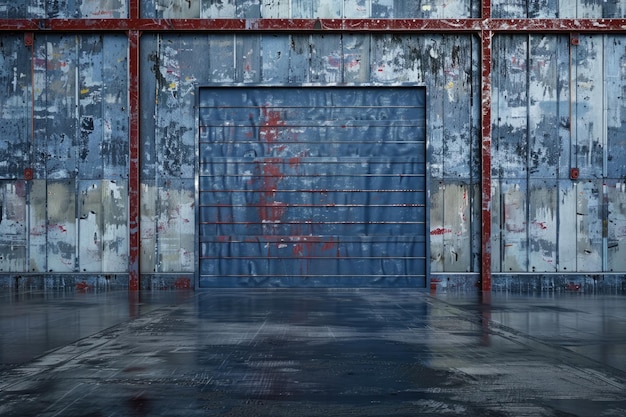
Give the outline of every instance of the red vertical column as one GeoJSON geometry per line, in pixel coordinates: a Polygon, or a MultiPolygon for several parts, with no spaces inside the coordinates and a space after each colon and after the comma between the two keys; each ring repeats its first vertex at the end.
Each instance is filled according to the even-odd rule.
{"type": "Polygon", "coordinates": [[[484,0],[482,10],[484,28],[481,32],[481,61],[482,66],[481,81],[481,108],[481,135],[482,139],[481,148],[481,198],[482,202],[481,209],[481,291],[491,291],[491,184],[491,73],[492,65],[491,61],[492,39],[493,33],[488,26],[491,12],[490,0],[484,0]]]}
{"type": "MultiPolygon", "coordinates": [[[[140,244],[140,146],[139,111],[140,106],[139,89],[139,45],[140,31],[131,29],[128,33],[129,45],[129,75],[128,79],[129,97],[129,221],[129,262],[128,266],[129,278],[129,290],[135,291],[140,289],[140,266],[139,262],[140,244]]],[[[131,0],[129,6],[130,21],[139,19],[139,0],[131,0]]]]}

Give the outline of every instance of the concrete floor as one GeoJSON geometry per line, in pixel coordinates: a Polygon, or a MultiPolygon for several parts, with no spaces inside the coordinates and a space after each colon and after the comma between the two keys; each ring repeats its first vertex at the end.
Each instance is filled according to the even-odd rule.
{"type": "Polygon", "coordinates": [[[531,296],[494,293],[486,297],[465,293],[432,294],[405,290],[231,290],[160,292],[129,294],[125,292],[84,292],[6,293],[0,296],[0,416],[387,416],[626,416],[626,297],[621,295],[596,295],[571,293],[531,296]]]}

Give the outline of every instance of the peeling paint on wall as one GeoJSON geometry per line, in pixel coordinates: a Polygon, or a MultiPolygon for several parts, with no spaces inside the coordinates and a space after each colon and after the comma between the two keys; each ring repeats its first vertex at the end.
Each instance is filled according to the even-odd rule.
{"type": "MultiPolygon", "coordinates": [[[[141,272],[174,273],[193,271],[196,256],[194,206],[196,166],[196,91],[199,86],[213,84],[298,85],[310,83],[322,86],[347,84],[414,85],[426,87],[428,139],[431,271],[479,273],[480,203],[480,43],[472,35],[436,33],[189,33],[143,33],[141,37],[141,272]]],[[[622,95],[626,81],[626,36],[585,33],[575,45],[567,35],[533,33],[517,35],[498,34],[493,38],[492,119],[492,267],[494,272],[625,272],[623,251],[624,189],[626,174],[625,107],[622,95]]],[[[126,272],[128,256],[128,42],[125,34],[36,32],[33,46],[25,45],[23,33],[0,34],[0,199],[0,272],[126,272]]],[[[141,0],[140,14],[148,18],[446,18],[479,17],[481,1],[321,0],[259,1],[245,0],[141,0]]],[[[492,1],[493,18],[624,18],[624,1],[581,0],[571,1],[492,1]]],[[[118,0],[20,1],[0,5],[1,18],[127,18],[127,2],[118,0]]]]}
{"type": "Polygon", "coordinates": [[[621,63],[624,58],[623,36],[593,35],[579,37],[574,45],[567,36],[547,35],[526,36],[497,36],[494,42],[503,55],[494,64],[494,155],[494,175],[499,185],[494,189],[493,210],[494,271],[549,272],[613,272],[620,239],[614,227],[624,215],[624,209],[613,199],[620,199],[619,185],[624,179],[623,160],[613,157],[624,147],[621,118],[624,101],[616,96],[626,82],[621,63]],[[577,176],[570,178],[571,169],[577,169],[577,176]],[[512,184],[518,190],[511,194],[512,184]]]}
{"type": "Polygon", "coordinates": [[[13,272],[54,273],[79,272],[125,272],[127,268],[128,244],[126,176],[127,172],[128,131],[126,66],[127,42],[124,35],[44,35],[35,37],[33,46],[24,45],[23,37],[3,34],[0,43],[4,56],[10,59],[12,72],[4,74],[0,82],[12,92],[7,99],[0,102],[4,149],[0,147],[0,159],[14,162],[0,167],[0,178],[23,178],[30,169],[34,178],[26,180],[3,180],[3,203],[5,214],[0,225],[4,230],[0,246],[0,269],[3,258],[8,263],[5,270],[13,272]],[[19,219],[10,213],[15,213],[17,195],[23,208],[19,219]],[[25,231],[18,241],[20,228],[25,231]]]}

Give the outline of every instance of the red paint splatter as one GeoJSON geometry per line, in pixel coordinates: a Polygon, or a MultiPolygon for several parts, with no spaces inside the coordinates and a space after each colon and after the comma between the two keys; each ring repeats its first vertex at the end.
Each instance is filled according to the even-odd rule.
{"type": "Polygon", "coordinates": [[[269,201],[262,197],[259,204],[259,215],[262,221],[267,222],[275,223],[280,221],[284,215],[288,207],[289,206],[285,203],[273,201],[269,201]]]}
{"type": "Polygon", "coordinates": [[[180,277],[175,280],[174,284],[174,288],[179,289],[190,289],[191,287],[191,280],[188,278],[184,277],[180,277]]]}
{"type": "Polygon", "coordinates": [[[272,148],[272,151],[279,153],[285,152],[288,148],[287,145],[279,145],[272,148]]]}
{"type": "Polygon", "coordinates": [[[276,142],[279,138],[280,127],[285,126],[285,123],[282,119],[280,112],[263,108],[262,111],[265,122],[260,128],[259,134],[261,139],[268,144],[272,144],[276,142]]]}
{"type": "Polygon", "coordinates": [[[330,241],[332,242],[327,242],[322,245],[322,251],[333,249],[336,245],[336,242],[330,241]]]}
{"type": "Polygon", "coordinates": [[[15,188],[15,192],[17,196],[21,197],[25,197],[26,195],[26,186],[25,188],[26,182],[24,181],[19,181],[19,180],[14,183],[15,188]]]}
{"type": "Polygon", "coordinates": [[[298,243],[299,244],[294,244],[292,251],[293,255],[298,256],[302,256],[303,254],[304,249],[303,245],[298,243]]]}
{"type": "Polygon", "coordinates": [[[30,230],[30,234],[34,236],[40,236],[45,234],[45,226],[43,225],[39,225],[39,226],[31,228],[30,230]]]}
{"type": "Polygon", "coordinates": [[[447,233],[451,233],[452,231],[451,229],[447,228],[437,228],[432,230],[431,230],[430,234],[431,236],[436,235],[443,235],[447,233]]]}
{"type": "Polygon", "coordinates": [[[284,176],[280,169],[280,164],[282,163],[282,159],[276,158],[269,158],[264,161],[262,168],[263,178],[263,182],[262,189],[266,196],[273,196],[278,188],[278,183],[282,180],[284,176]]]}
{"type": "Polygon", "coordinates": [[[547,226],[545,222],[541,222],[533,221],[533,223],[532,224],[537,226],[543,230],[546,230],[547,228],[547,226]]]}
{"type": "Polygon", "coordinates": [[[47,226],[49,227],[47,228],[52,229],[58,229],[59,231],[64,233],[67,232],[67,228],[63,225],[57,224],[51,224],[47,226]]]}
{"type": "Polygon", "coordinates": [[[301,161],[301,157],[293,157],[288,160],[289,165],[293,168],[299,166],[299,165],[301,161]]]}

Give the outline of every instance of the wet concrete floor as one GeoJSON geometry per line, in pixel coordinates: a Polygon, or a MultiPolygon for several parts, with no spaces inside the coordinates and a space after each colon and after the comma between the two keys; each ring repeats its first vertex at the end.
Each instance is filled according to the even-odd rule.
{"type": "Polygon", "coordinates": [[[469,293],[441,294],[385,289],[377,290],[215,290],[208,292],[63,292],[7,293],[0,295],[0,416],[11,416],[513,416],[626,416],[626,297],[622,295],[600,295],[569,293],[532,296],[494,293],[484,296],[469,293]]]}

